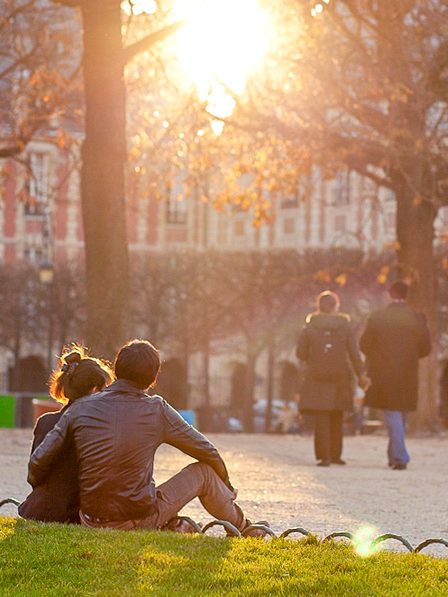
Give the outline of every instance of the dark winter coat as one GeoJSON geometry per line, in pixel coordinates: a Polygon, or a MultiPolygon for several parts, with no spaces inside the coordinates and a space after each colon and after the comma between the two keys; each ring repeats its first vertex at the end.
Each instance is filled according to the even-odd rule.
{"type": "Polygon", "coordinates": [[[350,322],[350,317],[342,313],[314,313],[307,316],[305,325],[299,337],[296,354],[299,359],[305,361],[307,368],[304,381],[301,388],[299,409],[303,412],[342,410],[351,410],[353,405],[353,381],[352,366],[358,378],[364,373],[364,366],[362,360],[350,322]],[[311,366],[313,347],[316,342],[316,337],[322,329],[336,331],[341,337],[342,349],[344,353],[342,373],[340,379],[329,381],[315,378],[311,366]]]}
{"type": "Polygon", "coordinates": [[[366,405],[383,410],[412,411],[417,408],[418,388],[418,363],[419,359],[428,355],[431,350],[430,336],[424,315],[417,313],[403,302],[393,302],[383,309],[373,313],[368,320],[366,327],[360,341],[360,346],[367,359],[367,370],[372,383],[366,395],[366,405]]]}
{"type": "MultiPolygon", "coordinates": [[[[73,444],[69,441],[53,466],[48,476],[43,483],[35,487],[25,500],[19,507],[19,514],[24,518],[37,520],[45,522],[66,522],[79,523],[79,492],[76,451],[73,444]]],[[[47,434],[58,422],[67,407],[64,407],[61,411],[42,415],[37,421],[34,431],[34,438],[31,453],[40,445],[47,434]]]]}

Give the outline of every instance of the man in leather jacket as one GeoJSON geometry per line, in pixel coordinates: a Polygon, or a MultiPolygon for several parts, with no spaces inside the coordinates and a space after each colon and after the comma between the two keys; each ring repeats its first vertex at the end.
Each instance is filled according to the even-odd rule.
{"type": "MultiPolygon", "coordinates": [[[[118,351],[114,366],[117,380],[104,390],[77,400],[61,417],[58,423],[30,457],[28,481],[34,487],[43,481],[67,441],[73,439],[78,457],[80,493],[80,520],[83,525],[91,527],[106,527],[127,530],[138,528],[160,529],[167,525],[187,503],[196,497],[213,517],[226,520],[242,530],[250,524],[235,501],[236,493],[230,482],[226,467],[215,446],[205,437],[190,425],[160,396],[150,396],[144,392],[155,383],[160,367],[159,353],[148,341],[133,340],[118,351]],[[163,443],[170,444],[199,461],[189,465],[169,480],[156,488],[153,477],[154,456],[157,449],[163,443]]],[[[185,532],[190,529],[178,528],[185,532]]]]}

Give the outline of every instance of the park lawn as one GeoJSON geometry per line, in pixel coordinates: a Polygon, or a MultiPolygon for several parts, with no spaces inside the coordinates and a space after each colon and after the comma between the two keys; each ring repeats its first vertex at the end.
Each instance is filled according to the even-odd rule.
{"type": "Polygon", "coordinates": [[[341,543],[323,544],[314,539],[261,541],[254,539],[227,539],[195,535],[191,536],[142,531],[129,533],[117,531],[84,529],[80,527],[37,523],[9,518],[0,517],[0,595],[10,596],[23,595],[182,595],[186,596],[209,595],[333,595],[356,596],[385,595],[389,596],[448,595],[448,561],[423,555],[379,553],[367,559],[358,557],[350,547],[341,543]]]}

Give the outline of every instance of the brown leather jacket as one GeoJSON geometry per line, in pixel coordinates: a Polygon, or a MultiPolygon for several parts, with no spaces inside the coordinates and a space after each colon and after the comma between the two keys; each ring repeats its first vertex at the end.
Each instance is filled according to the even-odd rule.
{"type": "Polygon", "coordinates": [[[64,413],[55,427],[31,455],[29,465],[28,482],[34,487],[43,482],[55,463],[66,442],[73,441],[78,455],[80,496],[80,507],[83,513],[105,521],[117,521],[143,518],[153,513],[156,508],[156,491],[153,476],[154,457],[157,449],[163,443],[169,444],[200,461],[209,464],[230,488],[231,487],[225,465],[217,450],[210,441],[190,425],[160,396],[149,396],[127,380],[118,380],[103,391],[77,400],[64,413]]]}

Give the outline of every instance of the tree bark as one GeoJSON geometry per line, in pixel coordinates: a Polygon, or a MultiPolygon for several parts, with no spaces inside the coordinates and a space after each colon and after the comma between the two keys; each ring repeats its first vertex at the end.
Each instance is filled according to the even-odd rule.
{"type": "Polygon", "coordinates": [[[128,305],[128,256],[126,228],[124,168],[126,159],[124,67],[122,53],[120,3],[115,1],[103,2],[94,0],[82,4],[82,11],[84,30],[84,47],[83,64],[86,108],[85,119],[86,135],[82,149],[81,193],[85,242],[87,298],[87,321],[86,342],[97,355],[111,358],[118,347],[126,338],[126,320],[128,305]]]}
{"type": "Polygon", "coordinates": [[[243,422],[245,431],[249,432],[253,432],[254,428],[253,423],[253,408],[255,385],[255,379],[256,375],[255,370],[257,356],[253,351],[249,350],[247,353],[246,362],[245,381],[243,389],[242,387],[243,403],[243,422]]]}
{"type": "Polygon", "coordinates": [[[210,339],[207,337],[205,340],[202,353],[203,377],[204,401],[204,405],[208,410],[211,406],[210,401],[210,339]]]}
{"type": "Polygon", "coordinates": [[[185,392],[185,404],[184,408],[188,408],[190,403],[190,395],[191,385],[189,381],[190,377],[190,358],[191,356],[190,343],[187,337],[183,344],[183,364],[185,375],[185,383],[186,387],[185,392]]]}
{"type": "Polygon", "coordinates": [[[270,432],[272,423],[272,410],[273,394],[274,360],[274,349],[273,342],[271,339],[268,346],[267,365],[267,396],[266,394],[267,402],[266,407],[265,430],[266,432],[270,432]]]}
{"type": "Polygon", "coordinates": [[[434,252],[434,221],[437,213],[433,205],[428,201],[417,196],[403,179],[397,185],[397,224],[398,258],[402,276],[411,282],[410,302],[413,307],[426,315],[431,333],[433,347],[431,355],[420,361],[419,403],[416,421],[417,426],[421,428],[434,428],[437,417],[437,371],[438,367],[437,356],[438,324],[437,275],[434,252]]]}

